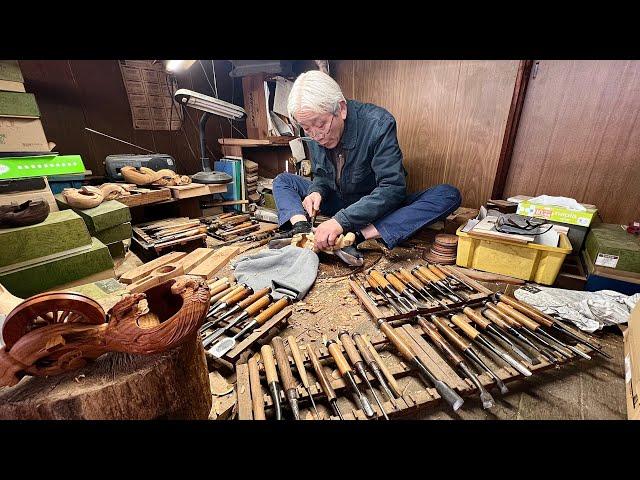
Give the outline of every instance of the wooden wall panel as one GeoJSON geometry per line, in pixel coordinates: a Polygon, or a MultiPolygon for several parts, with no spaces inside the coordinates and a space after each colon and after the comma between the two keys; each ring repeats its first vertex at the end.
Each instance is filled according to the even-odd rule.
{"type": "Polygon", "coordinates": [[[581,202],[596,204],[604,221],[625,223],[638,218],[640,199],[640,61],[541,61],[535,78],[530,79],[505,190],[505,196],[520,194],[533,195],[544,194],[570,196],[581,202]]]}
{"type": "MultiPolygon", "coordinates": [[[[93,171],[94,175],[104,175],[104,158],[110,154],[126,153],[139,154],[146,152],[102,136],[88,132],[83,128],[88,127],[122,139],[153,151],[170,154],[177,160],[178,172],[192,174],[201,169],[197,124],[200,116],[198,110],[186,109],[182,128],[177,131],[149,131],[133,129],[129,104],[117,60],[25,60],[20,62],[27,91],[35,94],[41,112],[43,124],[47,138],[57,144],[55,150],[63,154],[80,154],[87,168],[93,171]]],[[[179,88],[187,88],[209,95],[214,95],[209,82],[213,83],[213,74],[210,61],[202,61],[209,77],[208,81],[200,64],[196,63],[187,71],[176,76],[179,88]]],[[[218,92],[222,99],[242,105],[242,91],[240,79],[231,79],[228,74],[232,65],[227,61],[215,61],[218,92]]],[[[231,128],[228,120],[212,116],[207,125],[206,138],[210,158],[216,159],[222,156],[217,138],[241,135],[231,128]]],[[[235,126],[245,135],[244,122],[235,126]]]]}
{"type": "Polygon", "coordinates": [[[387,109],[395,116],[398,127],[398,136],[408,174],[408,187],[410,191],[417,191],[439,183],[450,183],[462,190],[464,206],[476,207],[490,196],[512,95],[518,65],[518,61],[350,61],[332,61],[331,72],[343,89],[346,96],[361,101],[374,103],[387,109]]]}

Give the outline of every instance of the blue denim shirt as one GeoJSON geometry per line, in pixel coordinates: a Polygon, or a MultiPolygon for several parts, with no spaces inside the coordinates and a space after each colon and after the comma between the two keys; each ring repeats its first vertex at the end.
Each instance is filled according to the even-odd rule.
{"type": "Polygon", "coordinates": [[[335,184],[336,172],[327,149],[314,141],[309,142],[309,148],[312,159],[314,180],[308,193],[317,192],[325,199],[334,194],[340,198],[346,207],[338,211],[333,217],[343,228],[345,232],[357,230],[375,221],[401,206],[406,197],[406,171],[402,163],[403,157],[397,139],[395,118],[386,110],[373,104],[367,104],[352,100],[347,100],[347,116],[341,141],[343,146],[345,161],[339,184],[335,184]]]}

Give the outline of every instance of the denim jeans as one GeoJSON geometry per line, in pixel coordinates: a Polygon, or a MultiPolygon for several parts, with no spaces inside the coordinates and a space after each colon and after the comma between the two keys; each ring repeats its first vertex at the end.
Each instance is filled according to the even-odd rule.
{"type": "MultiPolygon", "coordinates": [[[[441,184],[407,196],[402,207],[384,216],[372,223],[380,234],[383,242],[389,248],[393,248],[420,229],[437,221],[445,218],[459,207],[461,203],[461,195],[457,188],[447,184],[441,184]]],[[[306,196],[312,182],[300,176],[288,173],[281,173],[273,181],[273,191],[278,211],[279,225],[284,225],[293,215],[307,215],[301,203],[306,196]]],[[[327,198],[323,198],[320,207],[320,213],[327,216],[332,216],[341,209],[347,207],[337,195],[333,193],[327,198]]]]}

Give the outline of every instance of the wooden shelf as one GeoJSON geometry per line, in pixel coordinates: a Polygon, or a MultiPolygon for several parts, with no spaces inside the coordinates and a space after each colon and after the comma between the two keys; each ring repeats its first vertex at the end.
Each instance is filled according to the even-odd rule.
{"type": "Polygon", "coordinates": [[[267,139],[254,139],[232,138],[219,138],[218,141],[221,145],[228,146],[233,146],[246,148],[249,147],[288,146],[290,141],[299,137],[283,136],[277,137],[270,137],[267,139]]]}

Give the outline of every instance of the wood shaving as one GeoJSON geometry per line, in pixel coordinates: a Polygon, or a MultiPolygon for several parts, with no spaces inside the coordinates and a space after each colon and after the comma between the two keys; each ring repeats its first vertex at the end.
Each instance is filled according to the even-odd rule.
{"type": "Polygon", "coordinates": [[[339,371],[340,370],[334,369],[331,373],[332,378],[336,379],[340,379],[341,377],[341,375],[339,371]]]}
{"type": "Polygon", "coordinates": [[[81,374],[77,376],[74,379],[74,380],[76,383],[80,383],[80,379],[85,378],[85,375],[83,374],[81,374]]]}

